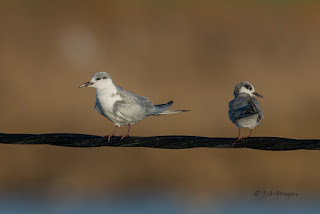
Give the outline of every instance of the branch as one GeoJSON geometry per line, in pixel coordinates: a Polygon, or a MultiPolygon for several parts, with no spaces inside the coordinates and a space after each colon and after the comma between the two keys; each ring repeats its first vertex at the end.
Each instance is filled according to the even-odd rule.
{"type": "Polygon", "coordinates": [[[143,137],[129,137],[119,141],[121,137],[112,137],[110,143],[108,143],[106,138],[98,136],[78,134],[38,134],[40,135],[32,134],[0,134],[0,143],[5,144],[45,144],[58,146],[75,147],[100,147],[104,146],[111,147],[145,147],[167,149],[183,149],[204,147],[211,148],[248,148],[262,150],[296,150],[300,149],[313,150],[320,150],[320,140],[300,140],[284,138],[268,137],[255,137],[244,139],[233,144],[235,138],[214,138],[190,136],[165,136],[143,137]]]}

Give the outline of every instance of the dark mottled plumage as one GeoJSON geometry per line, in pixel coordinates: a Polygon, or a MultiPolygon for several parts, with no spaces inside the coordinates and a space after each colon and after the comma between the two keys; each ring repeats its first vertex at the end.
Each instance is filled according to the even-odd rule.
{"type": "Polygon", "coordinates": [[[252,129],[260,123],[263,118],[263,116],[260,105],[256,98],[252,97],[255,95],[263,97],[256,93],[254,88],[252,84],[245,81],[243,81],[235,86],[234,93],[234,98],[229,104],[229,112],[228,110],[230,120],[236,125],[240,128],[244,127],[252,129]]]}

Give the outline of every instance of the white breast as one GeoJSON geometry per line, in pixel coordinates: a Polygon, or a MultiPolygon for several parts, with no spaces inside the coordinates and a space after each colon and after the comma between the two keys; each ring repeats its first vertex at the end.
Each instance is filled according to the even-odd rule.
{"type": "Polygon", "coordinates": [[[118,93],[117,95],[117,91],[116,87],[108,87],[108,89],[97,89],[96,92],[96,103],[97,101],[100,105],[100,108],[101,114],[108,118],[110,120],[114,122],[115,122],[116,118],[113,111],[113,107],[116,101],[122,100],[122,99],[118,93]]]}
{"type": "Polygon", "coordinates": [[[98,102],[100,103],[101,107],[105,110],[113,109],[114,103],[117,101],[122,100],[120,96],[116,92],[112,93],[98,93],[98,91],[96,97],[98,102]]]}
{"type": "Polygon", "coordinates": [[[239,119],[235,121],[236,126],[239,128],[248,128],[252,129],[257,126],[260,122],[259,120],[259,122],[257,121],[259,114],[257,114],[259,113],[255,114],[251,116],[239,119]]]}

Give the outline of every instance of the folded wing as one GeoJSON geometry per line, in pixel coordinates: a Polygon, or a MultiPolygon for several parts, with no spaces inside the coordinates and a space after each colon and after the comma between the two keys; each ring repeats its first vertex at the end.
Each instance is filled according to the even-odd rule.
{"type": "Polygon", "coordinates": [[[152,102],[146,97],[142,97],[127,91],[119,87],[119,93],[122,99],[122,100],[118,101],[114,104],[114,108],[113,110],[115,114],[119,117],[124,119],[132,123],[141,120],[154,110],[155,108],[152,102]]]}
{"type": "Polygon", "coordinates": [[[260,115],[259,119],[260,121],[263,117],[258,101],[254,98],[249,96],[245,96],[243,97],[237,97],[229,103],[229,117],[232,122],[234,122],[239,119],[254,115],[255,114],[259,113],[260,115]]]}

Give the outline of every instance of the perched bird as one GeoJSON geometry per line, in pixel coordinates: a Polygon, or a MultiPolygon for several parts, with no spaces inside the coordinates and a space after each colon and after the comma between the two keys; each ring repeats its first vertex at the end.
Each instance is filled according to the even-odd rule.
{"type": "Polygon", "coordinates": [[[130,92],[125,90],[121,87],[116,85],[113,81],[110,75],[105,72],[98,72],[93,75],[90,81],[83,84],[79,86],[79,88],[86,87],[92,87],[96,89],[96,100],[94,109],[111,121],[115,124],[115,128],[112,134],[103,137],[108,137],[108,142],[110,142],[110,138],[115,135],[117,128],[121,126],[128,126],[128,131],[126,135],[122,136],[121,140],[129,135],[131,126],[132,125],[148,116],[156,116],[184,112],[189,110],[167,110],[173,105],[173,101],[167,102],[169,103],[159,105],[155,105],[146,97],[142,97],[130,92]]]}
{"type": "Polygon", "coordinates": [[[238,127],[239,134],[238,137],[234,143],[242,139],[240,136],[240,128],[249,128],[250,132],[249,136],[243,138],[250,137],[253,129],[260,123],[263,118],[263,115],[258,101],[254,96],[263,98],[263,96],[257,93],[254,88],[252,84],[246,81],[242,81],[236,85],[234,91],[234,98],[229,104],[229,112],[228,110],[230,120],[238,127]]]}

